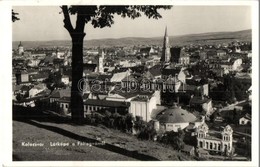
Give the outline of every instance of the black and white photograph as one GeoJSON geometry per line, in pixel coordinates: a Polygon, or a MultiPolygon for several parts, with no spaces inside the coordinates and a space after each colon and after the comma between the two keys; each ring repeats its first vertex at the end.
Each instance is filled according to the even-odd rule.
{"type": "MultiPolygon", "coordinates": [[[[82,2],[78,4],[38,4],[34,0],[31,4],[9,3],[10,14],[8,17],[11,31],[9,51],[9,61],[2,64],[8,64],[9,75],[9,80],[5,83],[10,87],[8,99],[11,105],[7,112],[11,115],[9,121],[10,145],[9,158],[13,165],[26,162],[41,166],[37,161],[82,162],[98,162],[106,161],[118,163],[124,166],[130,165],[135,166],[144,161],[151,165],[179,165],[223,166],[226,162],[231,166],[256,166],[258,159],[258,97],[258,56],[258,29],[254,13],[258,10],[258,1],[241,1],[226,3],[183,3],[172,1],[166,4],[150,3],[141,4],[115,3],[93,4],[96,2],[82,2]],[[211,162],[205,165],[201,161],[211,162]],[[154,163],[161,160],[162,164],[154,163]]],[[[3,131],[7,126],[2,125],[3,131]]]]}

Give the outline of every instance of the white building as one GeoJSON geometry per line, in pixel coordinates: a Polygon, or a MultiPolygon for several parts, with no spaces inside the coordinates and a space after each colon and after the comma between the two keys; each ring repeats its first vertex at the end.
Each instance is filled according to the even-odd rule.
{"type": "Polygon", "coordinates": [[[66,85],[70,84],[69,83],[69,76],[65,75],[63,75],[61,79],[61,83],[62,82],[66,85]]]}
{"type": "Polygon", "coordinates": [[[153,109],[156,109],[156,104],[157,100],[155,95],[154,97],[154,95],[150,97],[145,95],[138,95],[138,96],[132,99],[130,103],[130,109],[129,114],[130,112],[133,116],[134,117],[138,116],[142,117],[144,121],[149,122],[151,119],[151,114],[153,109]]]}
{"type": "Polygon", "coordinates": [[[46,88],[47,87],[43,84],[40,84],[35,86],[29,90],[29,95],[30,99],[31,97],[35,97],[35,95],[45,90],[46,88]]]}
{"type": "Polygon", "coordinates": [[[21,40],[20,43],[18,46],[18,54],[20,55],[24,53],[24,49],[22,43],[21,45],[21,40]]]}
{"type": "Polygon", "coordinates": [[[239,121],[239,125],[248,125],[246,124],[251,123],[251,116],[248,114],[246,114],[246,115],[240,118],[239,121]]]}
{"type": "Polygon", "coordinates": [[[102,49],[102,51],[98,56],[98,69],[97,69],[99,73],[104,73],[104,66],[103,65],[104,61],[103,63],[104,59],[104,52],[102,49]]]}
{"type": "Polygon", "coordinates": [[[177,132],[179,128],[182,129],[186,128],[190,123],[194,123],[194,126],[197,127],[204,123],[204,118],[201,119],[196,117],[196,116],[189,112],[183,109],[181,109],[181,107],[174,106],[170,108],[162,111],[156,116],[156,120],[159,121],[159,129],[155,129],[157,130],[168,131],[172,131],[177,132]]]}
{"type": "Polygon", "coordinates": [[[197,132],[197,146],[206,150],[211,151],[219,152],[230,153],[233,149],[233,132],[232,128],[228,125],[224,128],[224,130],[220,133],[215,132],[210,134],[209,131],[209,129],[206,123],[205,123],[198,127],[197,132]]]}

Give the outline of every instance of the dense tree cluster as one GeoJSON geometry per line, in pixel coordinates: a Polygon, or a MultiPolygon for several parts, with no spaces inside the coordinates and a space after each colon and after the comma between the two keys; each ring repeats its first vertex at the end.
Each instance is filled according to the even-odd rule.
{"type": "Polygon", "coordinates": [[[66,87],[64,83],[61,81],[62,75],[60,72],[54,72],[53,74],[52,72],[44,82],[46,83],[47,88],[51,90],[51,91],[55,89],[56,88],[64,88],[66,87]]]}
{"type": "Polygon", "coordinates": [[[230,74],[223,76],[223,83],[220,83],[215,87],[210,90],[210,98],[211,96],[213,100],[220,101],[227,101],[228,103],[232,103],[238,100],[239,101],[247,99],[248,95],[247,90],[250,88],[251,84],[252,83],[247,83],[243,82],[240,80],[235,78],[234,75],[230,74]]]}
{"type": "Polygon", "coordinates": [[[185,134],[183,130],[179,129],[178,128],[178,132],[170,131],[169,131],[165,133],[158,139],[159,141],[160,142],[165,144],[170,145],[175,149],[177,150],[181,150],[182,149],[184,145],[184,140],[183,142],[185,135],[185,134]]]}
{"type": "Polygon", "coordinates": [[[112,113],[108,111],[105,111],[104,114],[101,114],[97,112],[90,114],[86,115],[86,122],[92,124],[96,125],[101,124],[113,129],[119,130],[125,132],[132,132],[133,124],[133,117],[131,114],[121,115],[118,112],[112,113]]]}

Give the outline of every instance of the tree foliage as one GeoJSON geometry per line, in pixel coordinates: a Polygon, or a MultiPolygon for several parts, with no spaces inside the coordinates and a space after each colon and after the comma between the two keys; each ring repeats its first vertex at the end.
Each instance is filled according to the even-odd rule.
{"type": "Polygon", "coordinates": [[[160,138],[160,142],[165,143],[163,144],[171,145],[174,149],[179,150],[181,150],[182,149],[184,145],[184,141],[183,141],[185,136],[184,131],[180,129],[179,128],[177,132],[172,131],[168,131],[160,138]]]}
{"type": "Polygon", "coordinates": [[[12,22],[14,22],[18,20],[19,20],[21,19],[16,16],[19,15],[18,13],[14,12],[13,8],[12,10],[12,22]]]}
{"type": "MultiPolygon", "coordinates": [[[[102,6],[104,5],[96,6],[68,6],[64,5],[60,7],[64,16],[64,26],[68,31],[72,39],[72,76],[71,99],[71,106],[72,120],[76,123],[81,124],[83,120],[84,115],[83,104],[82,92],[78,88],[78,82],[82,79],[83,71],[83,40],[85,36],[84,28],[86,23],[92,24],[94,28],[98,28],[111,27],[114,22],[114,15],[118,15],[122,17],[128,17],[134,19],[142,16],[142,14],[150,18],[158,19],[162,17],[158,10],[161,9],[170,9],[172,6],[139,6],[133,5],[123,6],[102,6]],[[76,15],[76,23],[74,28],[71,22],[70,15],[76,15]]],[[[115,124],[117,122],[115,118],[115,124]]]]}

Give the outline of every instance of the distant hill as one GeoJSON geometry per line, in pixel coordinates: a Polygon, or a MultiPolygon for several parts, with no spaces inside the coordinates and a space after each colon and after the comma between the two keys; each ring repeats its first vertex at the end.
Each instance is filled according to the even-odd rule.
{"type": "MultiPolygon", "coordinates": [[[[252,39],[252,33],[251,29],[249,30],[238,31],[232,32],[212,32],[208,33],[194,34],[175,36],[169,36],[170,44],[173,46],[179,45],[180,46],[190,44],[209,44],[222,43],[226,43],[238,40],[241,41],[251,41],[252,39]]],[[[104,47],[118,46],[141,45],[156,45],[161,46],[163,42],[163,36],[161,37],[155,37],[149,38],[135,37],[117,38],[95,39],[91,40],[87,40],[84,42],[84,46],[88,48],[91,47],[99,47],[97,46],[104,47]]],[[[72,43],[68,40],[55,40],[53,41],[22,41],[22,45],[23,44],[25,48],[45,47],[49,47],[51,46],[55,47],[60,46],[70,47],[72,43]]],[[[13,44],[13,48],[16,49],[19,43],[19,41],[14,41],[13,44]]]]}

